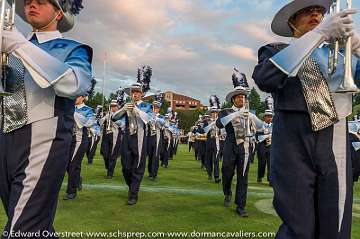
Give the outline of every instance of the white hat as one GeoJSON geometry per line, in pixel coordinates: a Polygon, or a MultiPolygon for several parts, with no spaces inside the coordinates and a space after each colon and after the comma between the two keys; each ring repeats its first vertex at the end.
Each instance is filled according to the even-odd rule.
{"type": "Polygon", "coordinates": [[[132,91],[135,91],[133,90],[144,92],[142,91],[142,87],[141,83],[135,82],[137,83],[133,83],[131,86],[124,88],[124,92],[128,95],[131,96],[132,91]]]}
{"type": "Polygon", "coordinates": [[[273,111],[271,110],[265,110],[264,116],[273,116],[273,111]]]}
{"type": "MultiPolygon", "coordinates": [[[[57,27],[60,32],[66,32],[72,29],[75,23],[75,15],[79,14],[80,10],[83,8],[82,4],[82,0],[49,0],[50,2],[56,6],[62,11],[64,15],[60,21],[59,20],[58,25],[57,27]]],[[[24,8],[25,1],[23,0],[15,0],[16,2],[16,13],[25,21],[27,21],[24,8]]],[[[8,2],[11,6],[12,2],[13,1],[9,0],[8,1],[8,2]]]]}
{"type": "Polygon", "coordinates": [[[288,23],[289,19],[295,14],[299,11],[305,8],[313,6],[319,6],[324,8],[326,12],[328,11],[332,3],[332,1],[328,0],[293,0],[278,11],[274,17],[271,25],[272,31],[276,34],[280,36],[287,37],[293,37],[293,32],[291,28],[288,23]]]}
{"type": "Polygon", "coordinates": [[[112,100],[110,104],[110,106],[118,106],[117,100],[112,100]]]}
{"type": "Polygon", "coordinates": [[[243,95],[247,96],[250,92],[250,91],[246,76],[245,74],[241,73],[235,69],[236,71],[232,76],[232,78],[234,89],[228,93],[226,97],[226,101],[231,102],[232,98],[237,95],[243,95]]]}

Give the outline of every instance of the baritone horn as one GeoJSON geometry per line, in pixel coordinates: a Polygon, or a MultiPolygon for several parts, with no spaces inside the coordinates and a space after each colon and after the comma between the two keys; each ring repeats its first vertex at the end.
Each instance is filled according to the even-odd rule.
{"type": "MultiPolygon", "coordinates": [[[[329,51],[329,56],[328,73],[331,75],[335,73],[337,69],[339,62],[338,64],[339,58],[338,60],[340,45],[345,45],[344,66],[344,77],[341,84],[335,92],[338,93],[356,93],[360,92],[354,81],[352,73],[352,37],[350,36],[343,39],[338,39],[334,41],[330,44],[329,51]]],[[[339,13],[341,10],[341,0],[333,0],[333,2],[330,9],[330,13],[339,13]]],[[[347,8],[350,9],[352,8],[352,0],[347,0],[347,8]]]]}
{"type": "MultiPolygon", "coordinates": [[[[13,29],[15,21],[15,14],[16,0],[12,0],[10,8],[7,8],[6,4],[6,0],[1,0],[0,21],[0,44],[1,48],[3,48],[3,31],[5,30],[10,31],[13,29]]],[[[12,95],[13,89],[13,87],[11,87],[11,79],[9,79],[9,74],[8,60],[9,56],[8,53],[4,52],[3,49],[1,51],[0,65],[1,63],[1,73],[0,96],[7,96],[12,95]]]]}

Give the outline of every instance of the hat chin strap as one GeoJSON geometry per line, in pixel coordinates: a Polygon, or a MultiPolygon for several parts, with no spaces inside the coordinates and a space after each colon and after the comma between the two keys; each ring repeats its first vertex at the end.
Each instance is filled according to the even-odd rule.
{"type": "Polygon", "coordinates": [[[296,28],[290,21],[288,23],[294,31],[298,32],[300,35],[303,35],[304,33],[296,28]]]}
{"type": "Polygon", "coordinates": [[[55,22],[58,16],[60,15],[61,11],[48,23],[48,24],[44,26],[39,29],[35,29],[36,32],[39,32],[45,29],[55,22]]]}

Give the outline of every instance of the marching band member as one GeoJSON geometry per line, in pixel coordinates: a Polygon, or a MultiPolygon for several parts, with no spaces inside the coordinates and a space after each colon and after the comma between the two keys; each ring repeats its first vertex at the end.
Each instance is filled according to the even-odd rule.
{"type": "Polygon", "coordinates": [[[356,182],[359,180],[360,172],[360,123],[358,119],[357,115],[355,115],[353,121],[349,121],[348,123],[349,133],[349,138],[351,146],[351,157],[352,165],[353,177],[353,181],[356,182]]]}
{"type": "Polygon", "coordinates": [[[226,99],[227,102],[232,102],[233,106],[231,108],[220,111],[219,116],[216,122],[216,126],[221,129],[225,127],[227,136],[226,136],[223,153],[222,175],[224,198],[224,206],[228,208],[231,204],[232,191],[231,187],[234,174],[236,169],[237,181],[235,199],[235,204],[237,205],[236,212],[240,217],[247,217],[248,215],[245,209],[247,196],[249,161],[249,150],[250,137],[255,133],[256,125],[261,125],[261,121],[256,116],[249,112],[245,102],[249,92],[249,87],[245,75],[241,73],[237,72],[232,75],[234,89],[227,94],[226,99]]]}
{"type": "Polygon", "coordinates": [[[170,151],[172,136],[173,138],[172,133],[170,129],[170,123],[172,116],[172,114],[171,113],[167,113],[165,116],[165,121],[162,132],[163,136],[162,147],[162,151],[160,159],[162,167],[167,168],[168,166],[170,155],[170,151]]]}
{"type": "Polygon", "coordinates": [[[123,104],[123,99],[120,99],[120,103],[119,99],[110,101],[110,109],[108,113],[103,117],[101,121],[102,129],[102,136],[101,153],[103,156],[107,173],[105,177],[107,179],[112,179],[114,175],[114,172],[116,165],[117,158],[121,155],[121,150],[123,134],[123,130],[125,126],[125,121],[122,119],[113,122],[111,118],[119,109],[119,104],[123,104]]]}
{"type": "Polygon", "coordinates": [[[257,182],[262,182],[262,178],[263,178],[265,174],[265,169],[267,172],[267,181],[270,182],[270,151],[272,132],[272,124],[273,112],[269,107],[267,104],[268,109],[265,110],[264,117],[264,123],[262,128],[258,129],[257,134],[256,132],[257,140],[257,146],[258,168],[258,173],[257,182]]]}
{"type": "MultiPolygon", "coordinates": [[[[333,65],[329,64],[329,49],[333,48],[327,44],[335,39],[342,39],[353,35],[352,50],[356,55],[360,55],[360,38],[354,31],[354,26],[350,16],[356,12],[353,8],[344,10],[339,13],[332,13],[324,18],[324,14],[328,11],[332,1],[324,0],[294,0],[282,8],[275,16],[272,23],[272,31],[280,36],[293,38],[289,44],[275,43],[264,46],[259,51],[259,61],[253,73],[253,78],[260,89],[273,95],[275,112],[271,151],[271,171],[270,178],[274,191],[274,207],[283,222],[277,234],[277,238],[350,238],[351,230],[351,216],[352,192],[351,165],[349,147],[347,140],[346,117],[351,113],[352,103],[352,94],[334,93],[340,85],[344,78],[344,65],[340,63],[335,71],[333,65]]],[[[360,67],[354,67],[355,79],[359,79],[360,67]]],[[[340,62],[344,60],[344,54],[335,51],[340,62]]],[[[353,66],[359,66],[359,61],[354,59],[353,66]]]]}
{"type": "MultiPolygon", "coordinates": [[[[92,165],[96,152],[98,144],[99,143],[101,139],[102,131],[100,131],[100,136],[92,135],[90,130],[89,132],[88,130],[89,136],[89,146],[87,150],[86,155],[88,159],[88,165],[92,165]]],[[[102,105],[98,105],[95,110],[95,117],[97,121],[97,123],[101,130],[101,126],[100,124],[102,117],[103,119],[102,105]]]]}
{"type": "Polygon", "coordinates": [[[198,156],[199,146],[199,141],[197,135],[197,131],[198,133],[199,127],[198,122],[202,121],[202,115],[199,115],[198,120],[195,124],[192,132],[194,139],[194,150],[195,160],[200,160],[198,156]]]}
{"type": "Polygon", "coordinates": [[[196,134],[197,148],[197,157],[198,159],[201,163],[201,169],[205,169],[206,170],[205,158],[206,150],[206,142],[207,138],[206,134],[204,130],[204,122],[208,119],[209,115],[204,115],[203,117],[202,115],[197,123],[197,126],[195,136],[196,134]]]}
{"type": "Polygon", "coordinates": [[[61,33],[69,31],[73,27],[75,15],[79,13],[82,8],[81,1],[38,0],[27,0],[25,1],[16,1],[16,13],[24,20],[31,25],[33,30],[27,39],[15,29],[3,31],[3,43],[2,50],[9,54],[9,70],[13,72],[7,82],[15,82],[14,94],[2,97],[2,109],[0,141],[1,150],[0,161],[0,194],[8,220],[5,231],[9,233],[15,231],[30,232],[45,231],[54,232],[53,223],[55,215],[58,196],[68,163],[74,118],[74,100],[77,96],[85,94],[91,85],[92,71],[91,67],[92,51],[90,47],[78,42],[64,38],[61,33]]]}
{"type": "Polygon", "coordinates": [[[163,138],[162,133],[162,128],[165,123],[165,118],[159,113],[162,103],[163,98],[161,93],[155,96],[156,100],[152,104],[152,118],[149,122],[148,127],[147,147],[148,157],[148,171],[150,180],[154,181],[157,177],[159,167],[159,163],[161,151],[161,147],[163,138]]]}
{"type": "Polygon", "coordinates": [[[137,203],[140,186],[145,171],[147,151],[146,148],[147,144],[146,127],[151,118],[152,109],[151,105],[142,101],[142,98],[146,92],[150,89],[149,85],[151,76],[151,68],[148,68],[143,72],[144,76],[141,80],[139,76],[138,82],[133,84],[129,87],[125,88],[125,92],[130,96],[132,101],[131,103],[127,103],[118,111],[112,116],[112,120],[115,121],[123,119],[125,120],[125,129],[122,146],[122,170],[125,181],[129,188],[128,197],[128,205],[133,205],[137,203]]]}
{"type": "Polygon", "coordinates": [[[215,94],[210,97],[210,107],[209,112],[211,117],[205,124],[204,130],[207,135],[206,146],[206,150],[205,162],[209,180],[212,180],[213,176],[214,176],[215,183],[219,183],[221,181],[219,177],[219,160],[218,153],[219,155],[220,145],[219,138],[220,130],[216,126],[216,121],[218,117],[218,113],[220,109],[220,103],[218,98],[215,94]]]}
{"type": "Polygon", "coordinates": [[[191,151],[193,147],[194,149],[195,138],[193,132],[195,126],[192,126],[190,129],[190,130],[188,134],[188,140],[189,154],[191,151]]]}
{"type": "Polygon", "coordinates": [[[264,120],[264,124],[263,128],[258,131],[257,134],[257,138],[258,142],[257,145],[258,167],[258,175],[257,182],[262,182],[262,178],[264,177],[265,173],[266,170],[267,172],[267,181],[270,182],[270,148],[271,144],[272,118],[273,117],[272,112],[267,110],[266,112],[265,110],[264,120]]]}
{"type": "MultiPolygon", "coordinates": [[[[93,164],[93,160],[96,153],[97,147],[99,142],[100,142],[101,137],[101,133],[100,131],[100,135],[93,135],[91,131],[88,131],[89,138],[89,142],[88,147],[86,154],[88,159],[88,165],[89,165],[93,164]]],[[[98,127],[100,127],[100,121],[102,118],[102,106],[100,105],[99,104],[96,108],[95,112],[95,116],[98,127]]]]}
{"type": "MultiPolygon", "coordinates": [[[[81,190],[82,188],[81,167],[82,161],[84,157],[89,143],[88,136],[88,131],[91,131],[91,134],[96,135],[100,135],[100,127],[98,126],[96,118],[95,118],[93,109],[84,103],[87,96],[80,96],[76,98],[75,106],[75,110],[74,117],[75,121],[73,133],[73,138],[71,147],[69,164],[68,169],[68,181],[66,193],[64,200],[70,200],[75,199],[77,194],[77,190],[81,190]]],[[[87,95],[91,95],[95,85],[95,80],[93,80],[93,86],[87,95]]]]}

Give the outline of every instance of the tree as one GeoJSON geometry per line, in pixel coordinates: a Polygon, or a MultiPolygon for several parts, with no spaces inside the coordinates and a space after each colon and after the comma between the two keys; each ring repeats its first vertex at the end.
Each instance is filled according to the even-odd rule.
{"type": "Polygon", "coordinates": [[[103,95],[101,93],[97,92],[96,93],[96,94],[91,96],[86,103],[89,106],[95,109],[98,105],[102,105],[102,101],[103,95]]]}
{"type": "Polygon", "coordinates": [[[159,113],[163,115],[165,115],[167,113],[167,109],[170,107],[170,103],[166,101],[164,101],[160,109],[160,112],[159,113]]]}
{"type": "Polygon", "coordinates": [[[221,107],[221,109],[230,108],[232,107],[232,102],[230,102],[224,101],[221,107]]]}
{"type": "Polygon", "coordinates": [[[203,115],[205,114],[205,110],[202,110],[199,109],[195,110],[178,110],[179,126],[180,129],[183,129],[185,134],[190,131],[190,128],[195,125],[195,124],[198,119],[200,114],[203,115]]]}
{"type": "Polygon", "coordinates": [[[260,96],[257,92],[255,88],[252,88],[250,93],[248,97],[250,109],[255,111],[257,115],[259,112],[260,109],[261,111],[261,101],[260,96]]]}

